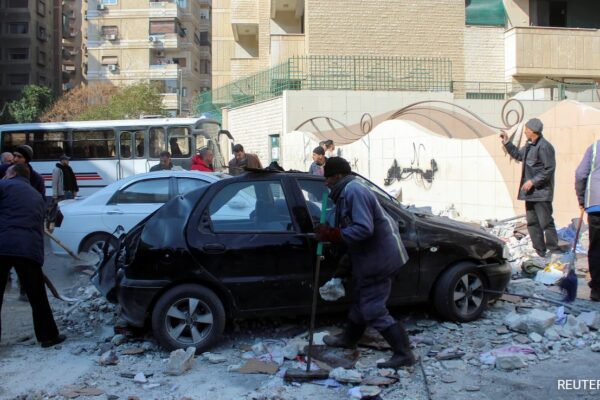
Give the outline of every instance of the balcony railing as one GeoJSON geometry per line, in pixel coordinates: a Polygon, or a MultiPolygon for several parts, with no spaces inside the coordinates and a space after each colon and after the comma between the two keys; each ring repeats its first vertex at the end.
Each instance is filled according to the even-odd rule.
{"type": "Polygon", "coordinates": [[[507,77],[514,76],[553,76],[573,78],[600,78],[600,31],[595,29],[540,27],[519,27],[508,30],[505,34],[505,53],[506,73],[507,77]]]}

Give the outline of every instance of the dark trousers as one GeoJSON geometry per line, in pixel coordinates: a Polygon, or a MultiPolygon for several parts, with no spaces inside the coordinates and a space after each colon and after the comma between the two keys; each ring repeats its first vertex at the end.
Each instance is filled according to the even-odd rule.
{"type": "Polygon", "coordinates": [[[588,213],[589,235],[589,242],[588,259],[589,271],[591,276],[591,280],[589,283],[590,288],[600,290],[600,213],[588,213]]]}
{"type": "Polygon", "coordinates": [[[391,292],[392,281],[390,277],[382,280],[366,282],[360,279],[353,279],[352,298],[349,314],[349,319],[356,324],[361,325],[368,325],[379,331],[384,330],[397,322],[389,313],[386,304],[391,292]]]}
{"type": "Polygon", "coordinates": [[[560,250],[558,243],[558,238],[554,221],[552,216],[553,210],[551,202],[542,201],[538,202],[532,202],[526,201],[526,214],[527,228],[534,248],[538,254],[542,255],[548,250],[560,250]]]}
{"type": "MultiPolygon", "coordinates": [[[[38,263],[32,260],[21,257],[14,257],[0,256],[0,310],[1,310],[4,293],[11,267],[15,267],[21,286],[25,292],[31,305],[35,335],[39,342],[49,341],[55,339],[59,333],[49,303],[46,292],[45,285],[42,273],[42,266],[38,263]]],[[[1,320],[0,322],[0,336],[1,334],[1,320]]]]}

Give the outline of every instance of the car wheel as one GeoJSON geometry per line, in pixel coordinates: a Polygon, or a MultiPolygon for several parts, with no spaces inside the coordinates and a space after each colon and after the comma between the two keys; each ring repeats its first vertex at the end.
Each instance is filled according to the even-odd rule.
{"type": "Polygon", "coordinates": [[[455,265],[443,273],[436,285],[434,295],[434,305],[436,309],[444,318],[455,321],[464,322],[472,321],[478,318],[487,306],[488,296],[483,290],[487,288],[488,284],[485,276],[474,264],[466,262],[455,265]]]}
{"type": "Polygon", "coordinates": [[[184,284],[171,289],[161,296],[157,302],[152,313],[152,327],[154,335],[160,344],[168,350],[172,350],[192,346],[196,347],[197,354],[206,351],[220,339],[225,327],[225,311],[222,303],[216,294],[207,288],[199,285],[191,284],[184,284]]]}
{"type": "Polygon", "coordinates": [[[90,253],[98,257],[98,259],[102,259],[103,253],[103,248],[106,241],[109,240],[109,251],[115,250],[117,243],[117,239],[111,235],[106,233],[98,233],[92,235],[84,241],[81,247],[81,251],[90,253]]]}

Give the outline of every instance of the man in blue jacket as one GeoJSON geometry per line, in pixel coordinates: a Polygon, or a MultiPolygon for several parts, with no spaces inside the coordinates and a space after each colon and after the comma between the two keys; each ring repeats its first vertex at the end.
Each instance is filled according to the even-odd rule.
{"type": "Polygon", "coordinates": [[[591,289],[590,298],[593,301],[600,301],[600,161],[598,160],[600,148],[600,141],[596,141],[595,143],[588,147],[576,171],[575,184],[575,188],[580,207],[585,210],[588,215],[589,233],[588,265],[591,279],[588,284],[591,289]]]}
{"type": "Polygon", "coordinates": [[[8,179],[0,180],[0,239],[0,303],[0,309],[10,269],[14,267],[17,273],[21,285],[29,300],[32,310],[34,329],[36,337],[43,347],[50,347],[65,340],[65,336],[59,334],[46,293],[42,267],[44,260],[43,224],[46,206],[44,199],[29,183],[29,170],[25,164],[14,164],[8,171],[8,179]]]}
{"type": "Polygon", "coordinates": [[[558,242],[558,236],[552,215],[553,211],[552,207],[554,184],[554,178],[556,165],[554,148],[543,136],[543,122],[537,118],[532,118],[525,124],[525,134],[528,140],[526,145],[519,149],[508,140],[508,136],[503,132],[500,136],[506,150],[513,159],[522,162],[522,172],[519,189],[518,200],[525,200],[527,226],[533,247],[539,256],[543,257],[547,255],[547,251],[561,252],[558,242]]]}
{"type": "Polygon", "coordinates": [[[330,157],[324,167],[325,184],[331,189],[330,195],[336,206],[336,228],[321,225],[316,228],[317,240],[346,245],[350,259],[353,279],[352,297],[347,326],[344,332],[338,336],[326,336],[323,341],[329,346],[349,348],[355,348],[368,325],[378,330],[391,346],[394,353],[391,359],[376,366],[380,368],[396,368],[413,365],[416,360],[411,350],[409,337],[401,323],[396,321],[389,313],[386,304],[391,292],[392,278],[408,260],[408,255],[402,243],[396,221],[383,209],[373,192],[352,175],[349,163],[341,157],[330,157]]]}

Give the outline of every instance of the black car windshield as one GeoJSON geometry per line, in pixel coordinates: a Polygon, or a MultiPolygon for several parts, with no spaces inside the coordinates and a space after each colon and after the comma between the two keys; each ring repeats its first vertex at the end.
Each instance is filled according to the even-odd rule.
{"type": "Polygon", "coordinates": [[[403,205],[396,199],[384,190],[379,187],[364,177],[358,174],[354,173],[354,174],[359,181],[363,183],[379,196],[383,197],[388,200],[399,206],[403,205]]]}

